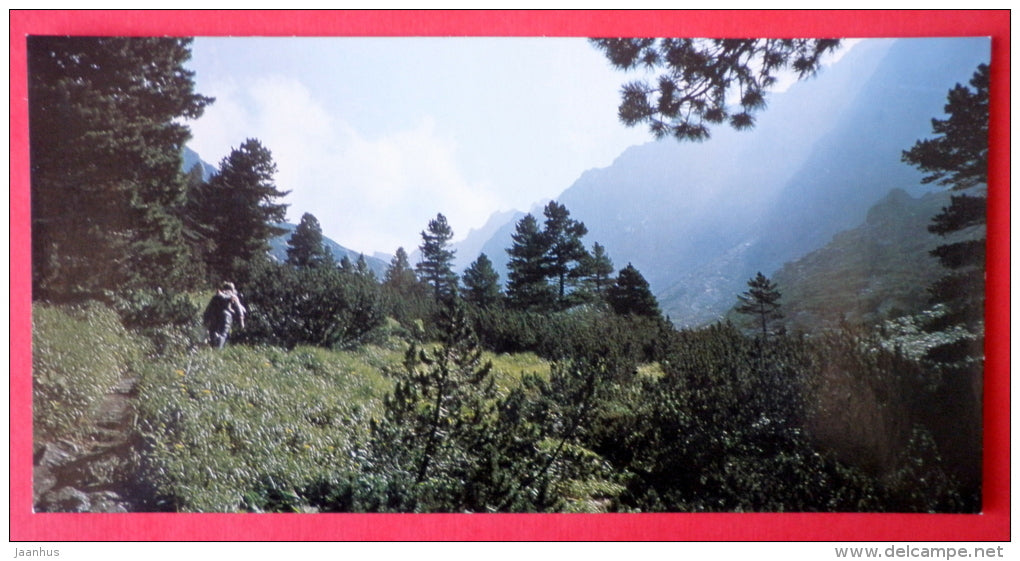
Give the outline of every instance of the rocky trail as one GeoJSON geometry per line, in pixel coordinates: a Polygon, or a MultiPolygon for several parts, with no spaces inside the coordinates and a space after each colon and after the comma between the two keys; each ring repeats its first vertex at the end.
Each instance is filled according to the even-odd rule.
{"type": "Polygon", "coordinates": [[[143,510],[138,498],[145,495],[138,492],[134,476],[136,461],[135,455],[137,434],[134,430],[135,416],[136,378],[126,378],[111,390],[88,422],[89,428],[85,437],[77,441],[60,440],[53,442],[35,443],[33,458],[33,504],[36,512],[96,512],[111,513],[143,510]]]}

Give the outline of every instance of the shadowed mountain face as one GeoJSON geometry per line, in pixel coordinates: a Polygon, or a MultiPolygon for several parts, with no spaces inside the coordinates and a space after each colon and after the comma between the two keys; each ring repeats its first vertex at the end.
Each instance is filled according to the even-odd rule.
{"type": "Polygon", "coordinates": [[[202,179],[207,181],[213,175],[218,171],[215,167],[202,159],[196,152],[185,146],[182,151],[182,167],[183,171],[188,172],[197,165],[202,171],[202,179]]]}
{"type": "Polygon", "coordinates": [[[927,232],[932,217],[949,204],[951,193],[944,191],[930,192],[916,198],[896,188],[869,210],[864,221],[857,227],[837,234],[827,245],[781,267],[773,277],[783,295],[782,302],[786,327],[795,330],[808,330],[816,326],[843,322],[871,324],[892,317],[918,313],[930,306],[927,288],[946,272],[930,251],[939,245],[983,236],[983,228],[976,227],[944,237],[927,232]]]}
{"type": "MultiPolygon", "coordinates": [[[[757,270],[770,276],[783,265],[827,244],[835,234],[863,223],[870,208],[895,188],[920,194],[920,173],[900,161],[902,151],[931,132],[931,118],[942,116],[946,93],[954,84],[967,82],[977,65],[988,60],[990,44],[984,38],[962,38],[949,41],[923,39],[862,41],[839,62],[811,79],[794,84],[787,92],[772,95],[754,130],[745,133],[717,127],[704,143],[683,143],[667,140],[629,148],[609,167],[587,171],[556,199],[589,228],[586,243],[601,242],[617,266],[631,261],[649,281],[665,313],[680,326],[704,324],[722,317],[757,270]]],[[[470,236],[460,247],[479,248],[491,258],[505,281],[506,253],[518,214],[481,244],[470,236]]],[[[475,256],[460,255],[465,264],[475,256]]],[[[541,204],[531,211],[540,216],[541,204]]]]}

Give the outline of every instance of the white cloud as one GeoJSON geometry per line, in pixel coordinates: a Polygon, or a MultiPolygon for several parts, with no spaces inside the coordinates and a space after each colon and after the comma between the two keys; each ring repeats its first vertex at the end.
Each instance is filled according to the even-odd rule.
{"type": "Polygon", "coordinates": [[[486,185],[469,183],[463,176],[458,166],[456,144],[437,133],[433,120],[426,118],[412,128],[373,140],[346,126],[335,144],[336,153],[329,168],[338,174],[333,187],[327,191],[355,203],[354,207],[337,210],[336,214],[348,224],[337,228],[337,240],[348,240],[354,247],[391,252],[401,245],[410,250],[420,242],[419,233],[437,213],[444,213],[457,234],[463,235],[472,227],[480,225],[499,201],[486,185]]]}
{"type": "Polygon", "coordinates": [[[302,83],[291,78],[263,77],[246,84],[224,83],[215,85],[210,93],[218,99],[192,127],[195,139],[191,146],[205,159],[213,164],[248,137],[258,138],[272,152],[278,167],[277,188],[292,193],[283,201],[291,205],[287,218],[296,223],[305,211],[317,216],[326,235],[347,247],[370,254],[375,251],[393,252],[399,245],[410,251],[420,243],[420,233],[437,213],[444,213],[459,237],[481,224],[502,203],[486,183],[468,181],[460,170],[456,142],[441,133],[433,119],[426,117],[402,130],[374,138],[356,129],[339,115],[331,115],[302,83]]]}
{"type": "MultiPolygon", "coordinates": [[[[245,139],[236,137],[236,131],[245,130],[247,113],[240,104],[238,98],[238,85],[232,80],[227,79],[217,82],[214,95],[215,101],[205,108],[204,114],[198,121],[188,123],[193,135],[188,145],[207,162],[217,167],[220,160],[228,154],[231,148],[239,145],[245,139]]],[[[203,95],[210,95],[212,91],[203,91],[203,95]]]]}

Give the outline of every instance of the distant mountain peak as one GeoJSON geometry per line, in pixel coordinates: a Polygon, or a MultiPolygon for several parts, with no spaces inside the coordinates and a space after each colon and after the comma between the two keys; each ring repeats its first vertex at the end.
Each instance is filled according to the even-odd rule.
{"type": "Polygon", "coordinates": [[[182,169],[186,174],[197,165],[202,171],[202,179],[205,181],[209,180],[217,171],[217,168],[202,159],[197,152],[186,146],[182,149],[182,169]]]}

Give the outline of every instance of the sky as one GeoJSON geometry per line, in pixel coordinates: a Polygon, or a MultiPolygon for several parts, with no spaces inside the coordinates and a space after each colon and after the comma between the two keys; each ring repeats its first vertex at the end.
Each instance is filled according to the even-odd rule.
{"type": "Polygon", "coordinates": [[[617,121],[618,92],[625,76],[611,69],[602,55],[582,39],[504,38],[196,38],[188,67],[195,71],[196,92],[217,98],[200,119],[189,123],[193,137],[188,145],[213,166],[247,138],[258,138],[272,153],[278,167],[276,186],[288,194],[288,220],[295,223],[308,211],[320,221],[324,234],[346,247],[368,254],[417,248],[429,220],[443,212],[459,240],[498,211],[530,208],[535,202],[557,196],[587,169],[607,166],[628,146],[650,141],[646,130],[626,128],[617,121]]]}
{"type": "Polygon", "coordinates": [[[627,128],[617,120],[620,86],[634,78],[611,68],[603,55],[582,38],[195,38],[188,67],[195,72],[196,92],[216,98],[199,119],[188,123],[193,133],[189,146],[214,167],[247,138],[256,138],[271,151],[278,167],[276,186],[287,192],[288,221],[298,223],[305,212],[316,216],[326,236],[346,247],[369,255],[416,249],[429,220],[442,212],[455,232],[454,242],[483,225],[494,212],[531,209],[536,203],[557,197],[587,169],[607,167],[625,148],[652,140],[645,127],[627,128]]]}

